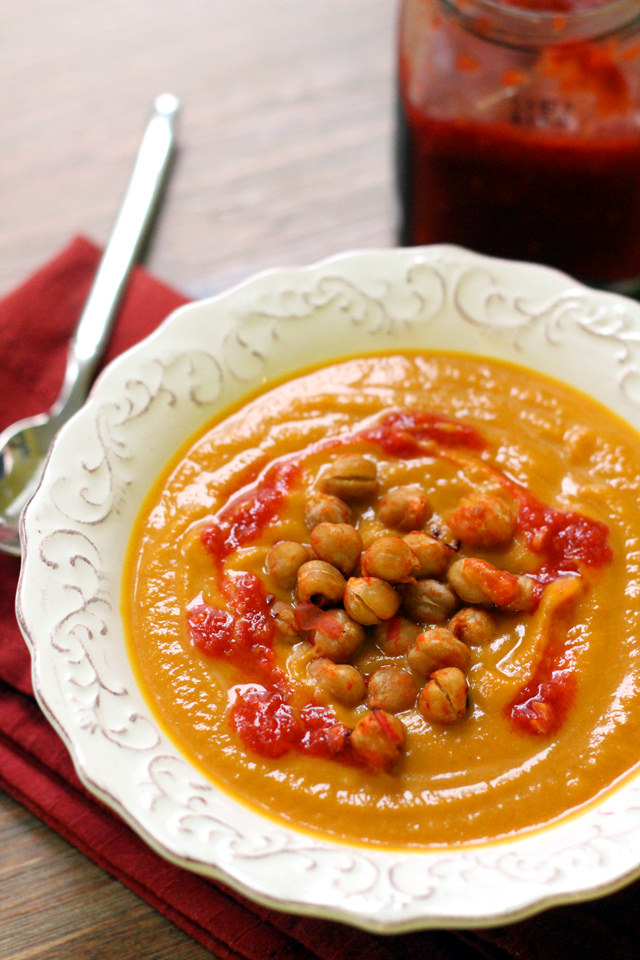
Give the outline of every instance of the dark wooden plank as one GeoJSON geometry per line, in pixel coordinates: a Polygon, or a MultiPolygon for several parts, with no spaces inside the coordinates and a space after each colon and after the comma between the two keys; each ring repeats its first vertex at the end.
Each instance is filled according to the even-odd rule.
{"type": "Polygon", "coordinates": [[[391,130],[394,6],[386,0],[323,0],[309,5],[290,0],[236,0],[232,6],[219,0],[157,0],[150,7],[117,0],[93,2],[91,17],[82,17],[79,0],[37,1],[13,6],[0,31],[0,83],[12,94],[3,98],[0,120],[3,147],[0,249],[0,293],[9,289],[76,232],[85,232],[104,243],[122,195],[154,94],[168,88],[183,100],[179,158],[151,250],[150,267],[164,278],[195,295],[214,291],[262,267],[311,261],[345,248],[388,245],[394,238],[391,130]]]}
{"type": "Polygon", "coordinates": [[[94,960],[99,957],[134,957],[138,960],[210,960],[212,954],[193,940],[46,827],[7,796],[0,794],[0,956],[5,960],[94,960]]]}

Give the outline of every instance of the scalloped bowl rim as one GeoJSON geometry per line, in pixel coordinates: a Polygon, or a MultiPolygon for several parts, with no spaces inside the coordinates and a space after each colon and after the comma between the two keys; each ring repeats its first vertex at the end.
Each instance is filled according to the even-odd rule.
{"type": "Polygon", "coordinates": [[[637,427],[640,421],[640,305],[621,296],[592,290],[552,268],[487,257],[449,245],[420,248],[348,251],[307,266],[267,270],[214,297],[178,308],[152,334],[112,362],[97,380],[83,409],[62,429],[51,448],[40,486],[21,518],[23,557],[16,604],[18,619],[31,654],[34,691],[42,710],[65,742],[83,784],[124,819],[160,855],[178,865],[219,880],[267,907],[340,921],[381,934],[441,927],[481,927],[511,922],[556,905],[591,899],[614,890],[640,875],[640,784],[635,776],[583,812],[539,832],[499,843],[445,850],[396,851],[339,844],[273,822],[216,788],[188,763],[155,722],[136,685],[126,657],[119,609],[124,536],[150,485],[179,446],[213,416],[261,384],[308,365],[362,352],[410,349],[456,349],[528,365],[591,393],[637,427]]]}

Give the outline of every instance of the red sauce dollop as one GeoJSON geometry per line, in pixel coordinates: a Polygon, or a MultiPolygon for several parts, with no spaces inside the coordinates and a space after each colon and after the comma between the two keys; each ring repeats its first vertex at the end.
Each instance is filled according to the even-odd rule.
{"type": "Polygon", "coordinates": [[[576,679],[570,663],[566,648],[566,637],[569,624],[562,619],[554,624],[555,634],[550,638],[545,654],[530,680],[516,695],[508,706],[506,711],[516,729],[523,733],[537,735],[554,733],[560,728],[574,699],[576,692],[576,679]]]}
{"type": "Polygon", "coordinates": [[[275,627],[269,609],[269,602],[262,580],[250,573],[243,573],[232,577],[225,577],[222,582],[223,592],[233,613],[211,607],[203,603],[197,603],[191,606],[187,615],[189,632],[193,644],[207,656],[223,658],[241,670],[244,676],[266,682],[270,688],[284,692],[288,691],[288,684],[285,674],[279,666],[273,646],[275,627]]]}
{"type": "Polygon", "coordinates": [[[265,757],[280,757],[293,749],[319,757],[348,759],[348,730],[343,724],[339,723],[331,710],[316,704],[307,704],[298,712],[279,692],[258,686],[243,686],[235,689],[234,701],[231,708],[231,724],[248,748],[265,757]]]}
{"type": "Polygon", "coordinates": [[[241,547],[255,541],[262,533],[268,523],[276,517],[279,509],[300,475],[300,467],[294,460],[277,461],[267,469],[256,484],[237,494],[208,524],[203,534],[203,542],[218,563],[241,547]]]}
{"type": "Polygon", "coordinates": [[[526,685],[510,705],[508,712],[516,728],[523,733],[544,735],[556,732],[562,725],[576,692],[576,683],[574,674],[569,669],[553,668],[549,663],[545,670],[541,670],[531,682],[526,685]]]}
{"type": "Polygon", "coordinates": [[[281,694],[256,685],[237,689],[231,712],[232,725],[248,748],[265,757],[278,758],[299,745],[302,733],[301,723],[290,705],[281,694]]]}
{"type": "Polygon", "coordinates": [[[543,504],[527,493],[520,493],[521,500],[518,518],[518,529],[522,531],[531,550],[541,555],[542,563],[536,574],[538,581],[547,582],[565,573],[576,572],[581,564],[592,567],[603,566],[612,560],[613,553],[608,541],[608,527],[603,523],[570,511],[561,511],[543,504]]]}
{"type": "Polygon", "coordinates": [[[357,433],[355,437],[375,443],[387,454],[404,459],[409,459],[421,456],[435,444],[441,447],[463,446],[472,449],[482,449],[485,445],[483,438],[476,429],[460,420],[424,410],[404,410],[391,413],[382,418],[378,424],[357,433]]]}
{"type": "MultiPolygon", "coordinates": [[[[604,566],[612,560],[613,552],[608,540],[608,527],[603,523],[570,511],[561,511],[546,505],[519,486],[510,486],[519,501],[518,528],[524,535],[531,550],[541,556],[541,564],[534,576],[540,585],[539,599],[545,584],[561,576],[578,572],[581,566],[596,568],[604,566]]],[[[569,626],[561,621],[554,623],[555,634],[548,643],[546,654],[531,679],[516,695],[506,711],[517,729],[527,734],[551,734],[559,729],[576,694],[576,677],[567,657],[567,633],[569,626]]]]}

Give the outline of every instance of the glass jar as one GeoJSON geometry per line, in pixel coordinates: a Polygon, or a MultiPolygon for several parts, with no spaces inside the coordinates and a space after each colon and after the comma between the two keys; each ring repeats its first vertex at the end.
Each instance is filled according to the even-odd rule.
{"type": "Polygon", "coordinates": [[[398,38],[398,92],[397,171],[401,212],[400,239],[403,244],[455,243],[487,254],[553,265],[588,283],[634,292],[640,288],[640,3],[636,0],[404,0],[400,7],[398,38]]]}

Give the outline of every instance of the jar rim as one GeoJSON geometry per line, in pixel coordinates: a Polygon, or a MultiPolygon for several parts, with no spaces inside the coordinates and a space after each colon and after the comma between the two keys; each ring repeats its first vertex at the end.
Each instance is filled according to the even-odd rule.
{"type": "Polygon", "coordinates": [[[502,0],[439,0],[440,4],[469,30],[486,38],[514,46],[531,48],[555,44],[603,39],[640,29],[640,12],[637,0],[606,0],[600,5],[569,11],[539,10],[502,0]]]}

